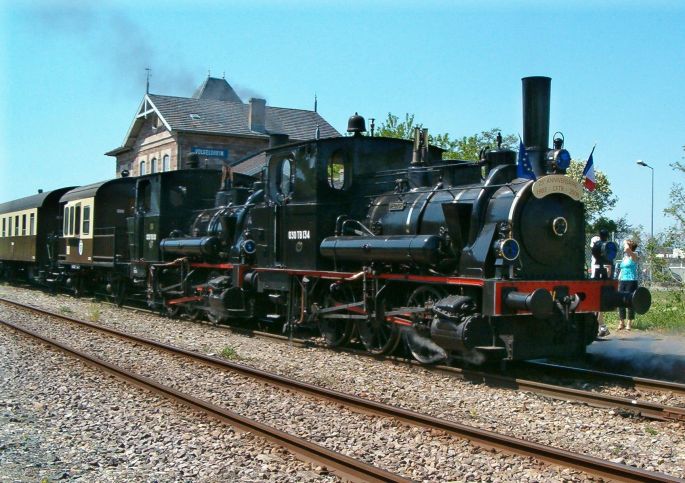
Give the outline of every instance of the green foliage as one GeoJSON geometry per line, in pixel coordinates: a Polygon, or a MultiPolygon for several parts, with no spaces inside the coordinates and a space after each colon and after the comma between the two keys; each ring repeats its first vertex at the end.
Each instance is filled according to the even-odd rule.
{"type": "MultiPolygon", "coordinates": [[[[681,286],[665,290],[652,289],[652,305],[649,311],[645,314],[636,316],[634,327],[639,330],[647,330],[681,334],[685,334],[685,298],[685,288],[681,286]]],[[[609,326],[615,330],[618,324],[618,319],[617,312],[604,313],[605,321],[609,326]]]]}
{"type": "MultiPolygon", "coordinates": [[[[487,131],[453,140],[448,133],[438,134],[429,134],[429,143],[447,151],[443,155],[443,159],[457,159],[478,161],[480,152],[484,148],[496,149],[497,145],[496,139],[499,132],[499,128],[494,128],[487,131]]],[[[388,113],[387,119],[381,123],[375,132],[377,136],[413,140],[415,128],[422,128],[423,124],[416,124],[414,114],[405,114],[403,122],[398,116],[388,113]]],[[[517,146],[518,138],[512,134],[503,136],[502,148],[513,149],[517,146]]]]}
{"type": "Polygon", "coordinates": [[[654,428],[650,426],[646,426],[645,428],[645,432],[649,435],[654,436],[658,434],[658,431],[654,428]]]}
{"type": "Polygon", "coordinates": [[[73,314],[73,310],[70,308],[66,306],[60,306],[58,310],[60,313],[65,314],[73,314]]]}
{"type": "Polygon", "coordinates": [[[221,351],[220,354],[222,357],[231,360],[236,360],[240,359],[240,357],[235,349],[229,346],[225,346],[221,351]]]}
{"type": "MultiPolygon", "coordinates": [[[[670,228],[667,233],[667,242],[672,246],[679,248],[685,248],[685,189],[681,183],[675,183],[671,188],[669,196],[669,205],[663,212],[675,221],[675,225],[670,228]]],[[[680,162],[676,162],[670,165],[676,172],[685,173],[685,164],[680,162]]],[[[682,147],[685,151],[685,146],[682,147]]]]}
{"type": "MultiPolygon", "coordinates": [[[[617,199],[614,195],[607,177],[602,171],[595,169],[596,187],[593,193],[585,190],[581,201],[585,204],[588,226],[588,231],[590,231],[595,223],[605,212],[613,208],[617,204],[617,199]]],[[[583,181],[583,171],[586,161],[572,160],[569,168],[566,173],[581,184],[583,181]]]]}
{"type": "Polygon", "coordinates": [[[91,322],[98,322],[100,319],[101,313],[99,308],[95,307],[93,308],[92,308],[89,314],[89,318],[91,322]]]}

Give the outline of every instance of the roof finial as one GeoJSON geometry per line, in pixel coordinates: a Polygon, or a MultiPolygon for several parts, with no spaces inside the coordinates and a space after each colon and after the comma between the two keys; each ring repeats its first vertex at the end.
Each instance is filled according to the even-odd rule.
{"type": "Polygon", "coordinates": [[[211,70],[212,69],[208,68],[208,78],[211,77],[211,70]]]}
{"type": "Polygon", "coordinates": [[[317,112],[318,99],[316,93],[315,94],[314,111],[315,112],[317,112]]]}
{"type": "Polygon", "coordinates": [[[223,71],[222,75],[222,79],[225,80],[225,71],[223,71]]]}
{"type": "Polygon", "coordinates": [[[148,67],[145,68],[146,72],[146,94],[149,94],[149,90],[151,73],[151,69],[148,67]]]}
{"type": "Polygon", "coordinates": [[[317,124],[315,132],[315,139],[318,140],[320,139],[320,128],[319,124],[317,124]]]}

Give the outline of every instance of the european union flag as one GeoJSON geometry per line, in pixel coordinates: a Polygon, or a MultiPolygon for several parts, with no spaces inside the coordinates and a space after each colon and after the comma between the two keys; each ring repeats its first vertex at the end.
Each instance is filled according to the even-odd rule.
{"type": "Polygon", "coordinates": [[[519,150],[517,168],[517,176],[520,178],[525,178],[533,180],[536,180],[536,177],[531,165],[528,154],[522,141],[520,141],[520,145],[519,150]]]}

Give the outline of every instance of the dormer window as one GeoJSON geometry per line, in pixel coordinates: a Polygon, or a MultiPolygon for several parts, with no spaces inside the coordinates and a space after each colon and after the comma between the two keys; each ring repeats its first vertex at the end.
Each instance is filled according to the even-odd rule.
{"type": "Polygon", "coordinates": [[[158,116],[154,115],[152,121],[152,127],[155,129],[159,128],[161,124],[161,122],[158,116]]]}
{"type": "Polygon", "coordinates": [[[192,113],[188,116],[192,119],[190,120],[196,121],[200,120],[201,116],[198,114],[192,113]]]}

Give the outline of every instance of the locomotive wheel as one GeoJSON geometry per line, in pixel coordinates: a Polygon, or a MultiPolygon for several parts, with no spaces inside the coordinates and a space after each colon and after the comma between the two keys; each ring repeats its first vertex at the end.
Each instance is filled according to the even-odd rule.
{"type": "Polygon", "coordinates": [[[182,308],[179,304],[169,305],[168,306],[165,302],[164,306],[164,310],[166,315],[171,318],[175,318],[179,316],[181,312],[182,308]]]}
{"type": "Polygon", "coordinates": [[[196,306],[192,304],[185,304],[184,307],[184,313],[189,319],[194,321],[201,320],[203,313],[201,309],[196,306]]]}
{"type": "MultiPolygon", "coordinates": [[[[429,313],[425,314],[419,314],[411,315],[413,326],[403,330],[404,341],[408,350],[417,361],[423,364],[433,364],[444,360],[448,357],[446,351],[430,339],[430,324],[433,316],[429,313]]],[[[424,307],[428,309],[432,307],[435,303],[446,295],[444,291],[436,287],[430,286],[421,286],[412,292],[407,302],[407,307],[424,307]]]]}
{"type": "Polygon", "coordinates": [[[124,302],[126,301],[127,295],[127,289],[126,280],[118,278],[111,281],[112,288],[112,292],[110,296],[111,301],[119,307],[123,306],[124,302]]]}
{"type": "Polygon", "coordinates": [[[401,338],[401,333],[398,325],[385,319],[385,309],[387,301],[384,298],[378,301],[378,310],[375,316],[370,316],[363,320],[357,320],[357,329],[362,342],[368,352],[375,355],[391,354],[396,348],[401,338]]]}
{"type": "MultiPolygon", "coordinates": [[[[324,339],[325,346],[333,348],[345,345],[350,339],[354,329],[354,324],[352,319],[345,319],[327,318],[321,316],[317,318],[319,331],[324,339]]],[[[324,308],[332,307],[336,305],[351,303],[355,301],[353,291],[348,287],[342,287],[335,296],[329,292],[324,296],[323,305],[324,308]]]]}

